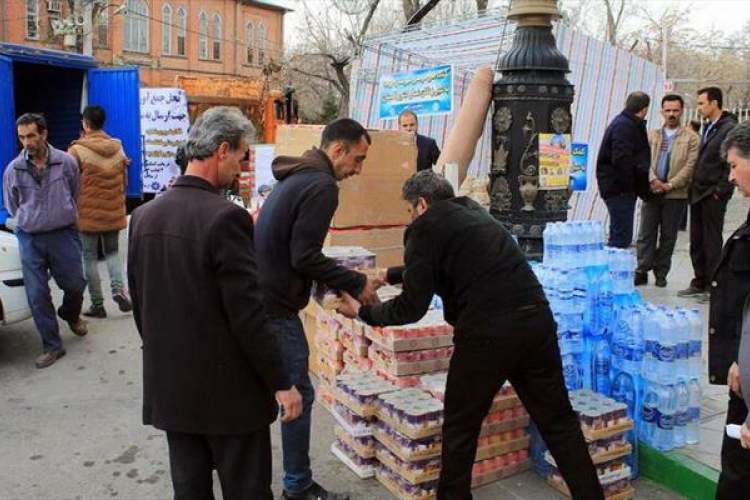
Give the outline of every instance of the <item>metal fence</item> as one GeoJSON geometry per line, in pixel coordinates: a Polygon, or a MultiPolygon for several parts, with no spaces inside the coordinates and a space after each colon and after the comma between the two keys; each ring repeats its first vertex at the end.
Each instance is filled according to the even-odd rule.
{"type": "MultiPolygon", "coordinates": [[[[735,107],[725,109],[736,116],[740,124],[741,123],[746,121],[750,121],[750,108],[735,107]]],[[[686,108],[683,117],[683,124],[687,124],[689,121],[694,120],[701,121],[701,120],[696,108],[686,108]]]]}

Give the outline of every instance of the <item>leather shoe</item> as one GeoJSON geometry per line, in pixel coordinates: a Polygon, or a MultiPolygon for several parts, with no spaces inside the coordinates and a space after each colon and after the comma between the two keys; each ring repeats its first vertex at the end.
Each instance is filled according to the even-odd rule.
{"type": "Polygon", "coordinates": [[[121,312],[127,312],[132,311],[132,303],[130,299],[122,292],[114,294],[113,299],[118,305],[121,312]]]}
{"type": "Polygon", "coordinates": [[[643,273],[636,272],[634,278],[634,286],[639,286],[646,285],[648,282],[648,275],[643,273]]]}
{"type": "Polygon", "coordinates": [[[68,322],[69,327],[74,334],[80,337],[87,335],[88,331],[86,322],[80,318],[76,319],[78,320],[68,322]]]}
{"type": "Polygon", "coordinates": [[[667,282],[666,278],[661,277],[657,277],[655,282],[655,286],[657,287],[664,288],[667,286],[667,282]]]}
{"type": "Polygon", "coordinates": [[[83,316],[97,318],[106,318],[107,314],[105,309],[103,305],[94,305],[92,304],[89,309],[83,312],[83,316]]]}
{"type": "Polygon", "coordinates": [[[66,353],[65,348],[60,348],[60,349],[48,351],[39,356],[35,360],[35,365],[37,369],[42,369],[50,366],[56,362],[59,358],[63,357],[66,353]]]}
{"type": "Polygon", "coordinates": [[[284,491],[282,497],[283,499],[294,500],[349,500],[349,495],[329,492],[314,481],[312,485],[302,492],[294,494],[284,491]]]}
{"type": "Polygon", "coordinates": [[[691,297],[698,296],[704,294],[704,289],[700,288],[691,285],[687,288],[677,292],[677,296],[682,297],[691,297]]]}

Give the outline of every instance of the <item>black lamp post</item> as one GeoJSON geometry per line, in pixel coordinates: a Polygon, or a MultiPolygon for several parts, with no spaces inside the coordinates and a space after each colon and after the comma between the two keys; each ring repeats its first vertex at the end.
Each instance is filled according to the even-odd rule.
{"type": "Polygon", "coordinates": [[[539,175],[539,133],[570,134],[572,121],[570,111],[574,90],[565,75],[569,72],[568,60],[557,48],[552,31],[552,20],[560,17],[556,0],[513,0],[508,17],[517,23],[512,47],[501,58],[497,69],[502,76],[493,86],[493,150],[490,177],[491,213],[516,237],[529,258],[537,260],[542,257],[542,233],[547,223],[566,220],[570,193],[569,189],[540,190],[539,175]]]}

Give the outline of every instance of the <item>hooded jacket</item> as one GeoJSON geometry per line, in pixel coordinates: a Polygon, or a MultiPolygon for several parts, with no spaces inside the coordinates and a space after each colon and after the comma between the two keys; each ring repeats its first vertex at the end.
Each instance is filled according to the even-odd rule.
{"type": "Polygon", "coordinates": [[[255,242],[261,286],[267,311],[271,317],[284,317],[296,314],[308,304],[313,280],[320,282],[332,288],[346,291],[354,296],[360,295],[366,281],[365,275],[345,268],[323,255],[322,248],[333,216],[338,205],[338,188],[330,160],[324,152],[318,149],[306,151],[301,157],[280,156],[273,160],[272,167],[273,174],[278,182],[264,204],[259,216],[255,230],[255,242]]]}
{"type": "Polygon", "coordinates": [[[80,232],[89,233],[97,233],[119,230],[127,227],[125,200],[125,193],[127,182],[127,168],[129,161],[124,152],[120,141],[111,137],[102,131],[95,131],[72,143],[68,151],[77,161],[81,169],[80,188],[78,199],[78,224],[80,232]]]}

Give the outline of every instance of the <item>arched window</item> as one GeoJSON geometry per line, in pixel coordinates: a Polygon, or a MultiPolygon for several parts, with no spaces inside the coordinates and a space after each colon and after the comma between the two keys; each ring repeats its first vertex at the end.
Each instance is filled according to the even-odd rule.
{"type": "Polygon", "coordinates": [[[263,65],[265,62],[267,42],[267,31],[265,26],[263,23],[259,23],[256,32],[256,44],[258,51],[258,64],[263,65]]]}
{"type": "Polygon", "coordinates": [[[149,49],[149,13],[147,3],[143,0],[127,0],[127,8],[124,23],[124,46],[125,50],[137,52],[148,53],[149,49]]]}
{"type": "Polygon", "coordinates": [[[207,16],[205,12],[201,12],[199,18],[199,59],[208,59],[208,20],[207,16]]]}
{"type": "Polygon", "coordinates": [[[212,56],[214,60],[221,60],[221,50],[222,28],[222,19],[220,15],[216,13],[213,18],[213,35],[212,52],[212,56]]]}
{"type": "Polygon", "coordinates": [[[255,43],[255,39],[254,26],[252,22],[248,22],[246,26],[246,62],[251,65],[254,64],[255,59],[254,57],[255,43]]]}
{"type": "Polygon", "coordinates": [[[177,10],[176,18],[177,44],[177,55],[184,56],[186,55],[186,44],[187,22],[187,12],[185,8],[181,7],[177,10]]]}
{"type": "Polygon", "coordinates": [[[162,21],[161,25],[162,29],[162,54],[170,55],[172,51],[172,7],[168,4],[164,4],[162,8],[162,21]]]}
{"type": "Polygon", "coordinates": [[[39,39],[39,9],[38,0],[26,0],[26,39],[39,39]]]}
{"type": "Polygon", "coordinates": [[[107,8],[102,8],[98,17],[95,22],[96,26],[96,46],[105,48],[109,46],[109,12],[107,8]]]}

